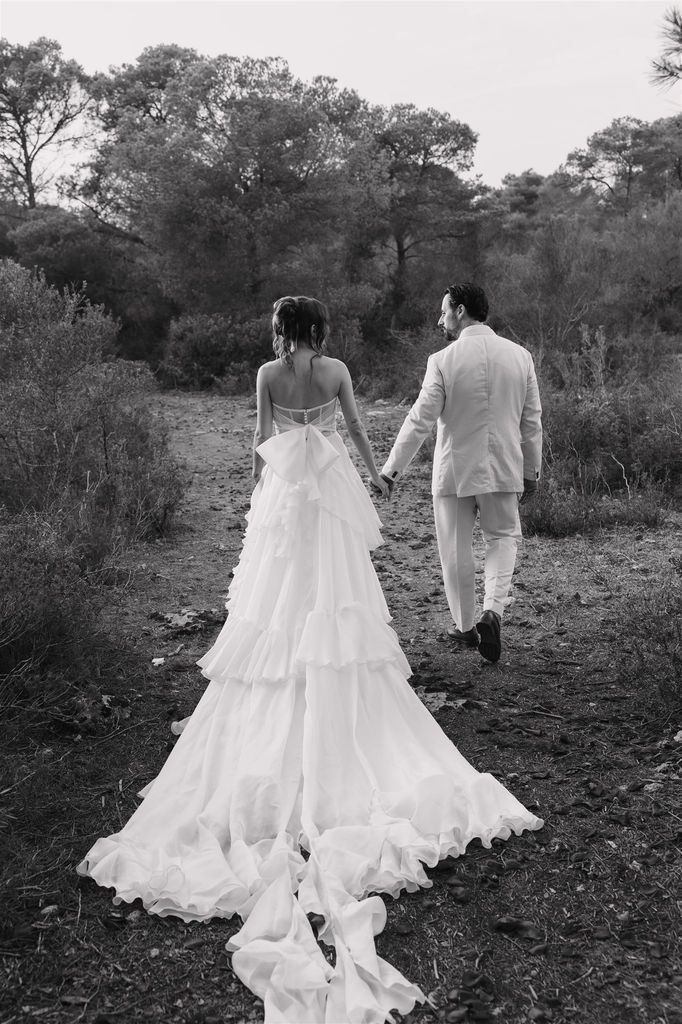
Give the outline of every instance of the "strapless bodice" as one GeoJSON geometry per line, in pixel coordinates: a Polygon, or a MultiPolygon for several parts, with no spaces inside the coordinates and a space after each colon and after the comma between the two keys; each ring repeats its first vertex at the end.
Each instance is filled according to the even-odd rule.
{"type": "Polygon", "coordinates": [[[328,434],[336,432],[337,397],[321,405],[305,409],[296,409],[283,407],[272,402],[274,431],[279,434],[292,429],[308,425],[312,425],[322,432],[328,434]]]}

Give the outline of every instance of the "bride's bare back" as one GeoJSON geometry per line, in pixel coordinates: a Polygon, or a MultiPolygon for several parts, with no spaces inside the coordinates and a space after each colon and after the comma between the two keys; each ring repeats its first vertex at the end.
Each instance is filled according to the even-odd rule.
{"type": "Polygon", "coordinates": [[[355,399],[350,374],[345,364],[340,360],[316,353],[308,345],[300,345],[292,355],[292,366],[279,359],[269,362],[260,368],[257,379],[258,419],[257,434],[261,440],[270,435],[272,428],[272,403],[288,409],[310,409],[318,407],[338,398],[347,428],[361,455],[372,473],[373,462],[368,460],[366,437],[355,399]]]}
{"type": "Polygon", "coordinates": [[[292,367],[279,360],[275,360],[265,365],[262,369],[267,383],[270,399],[274,404],[287,408],[310,409],[327,403],[340,394],[342,380],[347,367],[339,360],[316,354],[308,346],[301,346],[292,355],[292,367]]]}

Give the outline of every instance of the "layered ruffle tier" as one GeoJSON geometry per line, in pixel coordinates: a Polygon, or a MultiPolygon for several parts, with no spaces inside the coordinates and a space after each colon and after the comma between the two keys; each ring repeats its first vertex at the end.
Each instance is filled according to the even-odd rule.
{"type": "Polygon", "coordinates": [[[397,894],[431,885],[424,869],[446,856],[461,854],[474,837],[484,844],[543,825],[491,775],[478,773],[449,741],[406,681],[411,671],[400,647],[368,551],[381,542],[377,514],[340,438],[307,425],[275,436],[259,448],[267,466],[254,493],[241,555],[228,596],[228,618],[215,643],[198,664],[210,682],[158,777],[143,791],[145,798],[120,833],[98,840],[77,869],[116,891],[115,902],[141,899],[149,912],[200,921],[239,914],[245,923],[227,944],[236,974],[265,1002],[265,1021],[292,1024],[377,1024],[391,1019],[391,1010],[407,1013],[424,994],[375,953],[374,936],[384,928],[386,912],[378,893],[397,894]],[[306,915],[324,918],[319,940],[335,947],[335,966],[327,963],[306,915]]]}

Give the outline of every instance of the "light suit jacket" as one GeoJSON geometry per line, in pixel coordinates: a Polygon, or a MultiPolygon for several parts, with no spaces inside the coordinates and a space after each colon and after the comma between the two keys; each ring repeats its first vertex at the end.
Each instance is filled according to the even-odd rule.
{"type": "Polygon", "coordinates": [[[531,354],[520,345],[499,336],[483,323],[464,327],[458,339],[429,357],[420,394],[403,423],[382,473],[393,480],[403,473],[437,421],[437,437],[433,461],[432,494],[462,497],[493,492],[522,492],[524,478],[535,480],[540,476],[542,443],[541,408],[537,381],[531,354]]]}

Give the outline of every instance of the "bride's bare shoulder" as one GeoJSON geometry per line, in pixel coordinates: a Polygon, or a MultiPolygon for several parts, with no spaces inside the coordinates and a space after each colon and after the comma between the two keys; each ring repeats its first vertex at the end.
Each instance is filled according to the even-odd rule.
{"type": "Polygon", "coordinates": [[[345,363],[339,359],[325,355],[323,358],[323,366],[327,373],[336,376],[341,376],[347,368],[345,363]]]}
{"type": "Polygon", "coordinates": [[[265,379],[268,379],[272,377],[280,366],[280,360],[275,359],[261,365],[258,372],[261,377],[265,379]]]}

